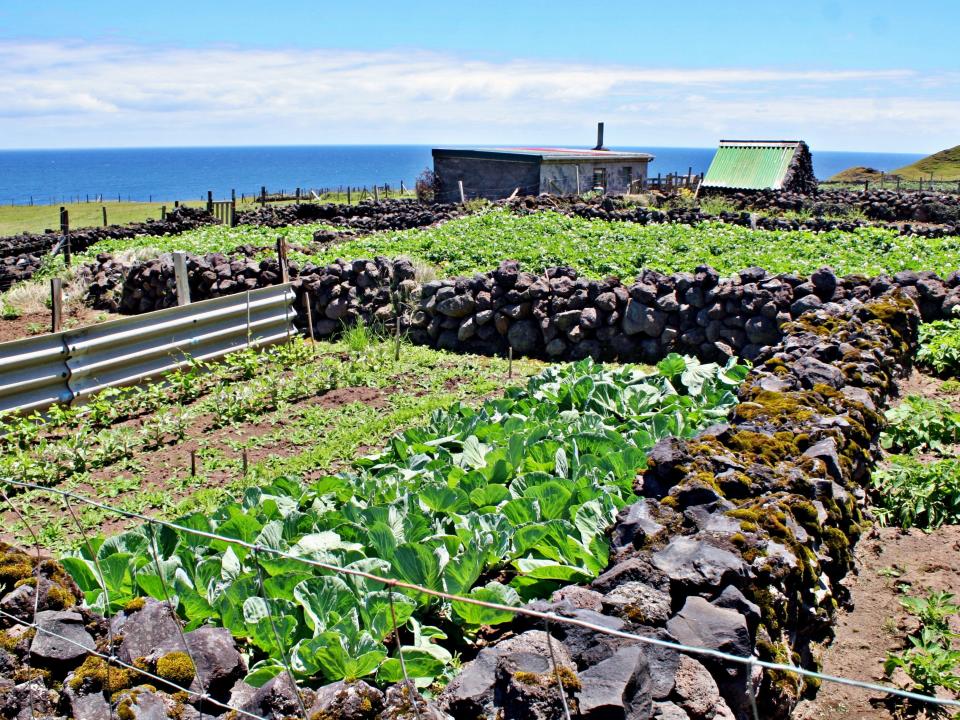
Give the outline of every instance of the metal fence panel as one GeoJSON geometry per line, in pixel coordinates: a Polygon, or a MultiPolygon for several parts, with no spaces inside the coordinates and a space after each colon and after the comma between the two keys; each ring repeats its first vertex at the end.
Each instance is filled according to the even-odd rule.
{"type": "Polygon", "coordinates": [[[82,400],[108,387],[132,383],[169,372],[188,363],[190,359],[209,360],[248,346],[261,346],[285,340],[297,331],[293,327],[295,294],[288,283],[71,330],[0,344],[0,412],[39,409],[53,404],[82,400]]]}
{"type": "Polygon", "coordinates": [[[68,402],[72,395],[67,385],[66,350],[62,333],[54,333],[0,344],[0,413],[12,410],[30,410],[44,407],[57,402],[68,402]]]}
{"type": "Polygon", "coordinates": [[[192,359],[204,360],[215,358],[250,345],[265,345],[288,338],[293,333],[292,324],[294,313],[291,305],[295,297],[289,283],[176,307],[88,327],[65,333],[69,352],[67,363],[70,370],[69,385],[75,399],[82,399],[108,387],[126,384],[166,373],[185,365],[192,359]]]}

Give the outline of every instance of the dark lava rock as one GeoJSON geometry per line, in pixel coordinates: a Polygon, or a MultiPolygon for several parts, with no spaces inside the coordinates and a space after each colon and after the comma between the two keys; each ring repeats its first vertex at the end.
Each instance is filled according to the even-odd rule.
{"type": "Polygon", "coordinates": [[[676,583],[695,586],[718,586],[733,579],[744,577],[746,573],[746,565],[740,557],[731,552],[717,547],[705,541],[677,535],[665,548],[653,554],[652,562],[655,567],[676,583]]]}
{"type": "Polygon", "coordinates": [[[95,642],[85,628],[84,617],[78,613],[65,611],[41,611],[36,616],[37,631],[31,643],[30,652],[34,660],[45,665],[62,666],[75,663],[95,649],[95,642]]]}
{"type": "Polygon", "coordinates": [[[581,717],[586,719],[603,720],[610,718],[622,718],[626,720],[647,720],[652,717],[652,703],[650,670],[643,647],[635,646],[622,648],[608,659],[589,668],[580,673],[581,690],[577,693],[581,717]]]}

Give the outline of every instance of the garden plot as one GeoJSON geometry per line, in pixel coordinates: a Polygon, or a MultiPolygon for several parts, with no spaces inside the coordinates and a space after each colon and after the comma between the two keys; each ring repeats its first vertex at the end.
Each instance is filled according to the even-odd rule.
{"type": "MultiPolygon", "coordinates": [[[[81,408],[52,407],[45,416],[5,417],[0,473],[41,485],[77,490],[133,512],[164,516],[215,506],[224,495],[289,472],[315,476],[350,460],[364,448],[376,446],[397,429],[422,420],[433,410],[460,399],[468,403],[516,382],[539,367],[537,362],[517,359],[510,379],[507,360],[450,355],[401,343],[399,360],[395,360],[396,342],[378,339],[368,328],[354,328],[340,344],[313,344],[299,339],[259,352],[247,349],[209,366],[199,363],[168,376],[163,382],[105,391],[81,408]],[[196,472],[191,474],[191,453],[196,472]]],[[[61,503],[36,490],[12,498],[50,551],[77,542],[78,530],[61,503]]],[[[122,529],[125,523],[89,507],[78,515],[84,528],[98,532],[122,529]]],[[[30,544],[32,540],[20,518],[7,511],[5,539],[30,544]]]]}
{"type": "MultiPolygon", "coordinates": [[[[901,686],[948,698],[960,692],[960,651],[956,641],[960,626],[960,444],[960,385],[955,379],[930,376],[925,371],[935,369],[947,377],[960,367],[941,350],[951,342],[943,335],[944,323],[921,326],[922,343],[918,356],[925,368],[916,370],[900,384],[902,397],[886,413],[889,423],[881,442],[888,452],[873,476],[876,525],[856,545],[858,572],[849,582],[850,602],[838,618],[835,637],[822,651],[823,672],[871,681],[889,678],[901,686]]],[[[796,720],[850,719],[887,720],[903,717],[904,703],[879,693],[827,683],[813,700],[802,703],[793,714],[796,720]]]]}

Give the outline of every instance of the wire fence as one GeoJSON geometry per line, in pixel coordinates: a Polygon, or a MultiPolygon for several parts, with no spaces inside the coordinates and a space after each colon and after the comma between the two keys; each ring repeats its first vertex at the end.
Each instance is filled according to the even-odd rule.
{"type": "MultiPolygon", "coordinates": [[[[776,671],[905,699],[935,707],[960,709],[960,700],[932,696],[889,685],[829,674],[797,666],[763,660],[754,656],[740,656],[710,648],[690,645],[611,628],[578,618],[521,606],[514,606],[446,592],[355,568],[345,567],[299,555],[258,543],[186,526],[115,507],[72,491],[4,478],[0,484],[20,490],[35,490],[60,499],[93,560],[98,580],[104,592],[104,617],[108,616],[111,605],[104,574],[88,534],[75,513],[73,502],[146,524],[152,561],[156,565],[165,603],[178,630],[180,643],[197,670],[197,689],[179,685],[150,671],[123,661],[114,652],[114,638],[108,621],[108,653],[98,650],[48,629],[38,622],[42,557],[44,550],[35,529],[2,489],[0,498],[23,522],[33,538],[37,557],[33,617],[30,623],[0,608],[0,617],[75,646],[105,661],[108,674],[112,665],[158,682],[160,688],[171,688],[197,699],[202,714],[205,703],[221,712],[234,711],[241,717],[266,720],[263,716],[218,700],[211,696],[199,671],[202,665],[190,647],[175,611],[175,597],[164,579],[155,528],[165,528],[174,532],[219,542],[252,552],[257,569],[259,594],[266,601],[260,556],[270,555],[339,576],[348,576],[384,585],[389,597],[392,628],[404,683],[413,690],[400,643],[400,632],[393,604],[395,590],[407,590],[450,602],[464,603],[532,619],[543,624],[556,686],[566,719],[570,718],[570,700],[564,687],[551,636],[551,625],[565,625],[620,639],[746,667],[749,704],[754,720],[760,720],[756,693],[761,681],[755,677],[755,670],[776,671]]],[[[271,614],[270,622],[277,645],[282,648],[281,665],[304,720],[308,714],[290,659],[290,648],[285,646],[271,614]]],[[[411,704],[418,718],[420,711],[415,700],[411,704]]]]}

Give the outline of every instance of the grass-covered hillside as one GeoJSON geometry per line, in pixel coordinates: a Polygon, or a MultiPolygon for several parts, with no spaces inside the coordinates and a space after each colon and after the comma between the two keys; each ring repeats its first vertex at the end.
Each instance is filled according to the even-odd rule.
{"type": "Polygon", "coordinates": [[[909,165],[894,171],[895,174],[909,180],[928,179],[932,177],[936,180],[960,180],[960,145],[940,151],[909,165]]]}

